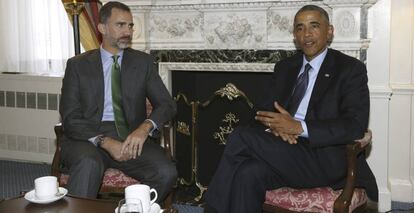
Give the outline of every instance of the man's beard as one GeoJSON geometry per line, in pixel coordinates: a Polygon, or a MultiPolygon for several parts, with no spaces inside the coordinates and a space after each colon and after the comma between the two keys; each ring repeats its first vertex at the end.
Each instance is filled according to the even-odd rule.
{"type": "Polygon", "coordinates": [[[117,40],[114,44],[114,46],[120,49],[124,49],[130,47],[132,39],[131,37],[122,37],[118,39],[117,40]]]}

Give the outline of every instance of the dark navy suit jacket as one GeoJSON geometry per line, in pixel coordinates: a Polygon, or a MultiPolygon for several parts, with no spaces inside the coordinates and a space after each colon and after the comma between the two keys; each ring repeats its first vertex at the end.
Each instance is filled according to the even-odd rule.
{"type": "MultiPolygon", "coordinates": [[[[327,54],[322,64],[315,83],[309,103],[305,119],[308,130],[309,138],[305,139],[317,154],[322,167],[333,182],[327,184],[335,188],[343,186],[344,182],[344,169],[347,163],[345,154],[346,144],[362,137],[368,126],[370,104],[369,93],[367,82],[367,73],[365,65],[360,61],[354,58],[332,49],[328,49],[327,54]]],[[[303,54],[299,52],[295,55],[281,61],[275,65],[271,86],[268,91],[266,98],[259,109],[262,110],[274,111],[273,102],[276,101],[286,109],[288,101],[294,87],[295,82],[303,62],[303,54]]],[[[358,162],[358,170],[357,185],[366,188],[369,196],[372,200],[378,200],[378,191],[375,178],[366,161],[364,155],[360,155],[358,162]]],[[[303,181],[307,181],[305,177],[303,181]]]]}

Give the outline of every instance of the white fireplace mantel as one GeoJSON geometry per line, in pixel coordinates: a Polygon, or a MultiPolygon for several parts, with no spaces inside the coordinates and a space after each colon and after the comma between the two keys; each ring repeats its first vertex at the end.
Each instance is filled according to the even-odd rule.
{"type": "Polygon", "coordinates": [[[318,1],[304,0],[183,0],[123,0],[123,2],[130,6],[134,16],[135,30],[133,40],[133,48],[145,50],[166,49],[286,49],[290,50],[295,49],[292,35],[293,17],[299,7],[308,4],[315,4],[324,8],[328,11],[332,23],[335,27],[335,36],[332,47],[343,51],[350,55],[360,58],[361,50],[367,49],[370,41],[367,37],[367,9],[375,4],[376,0],[324,0],[318,1]]]}

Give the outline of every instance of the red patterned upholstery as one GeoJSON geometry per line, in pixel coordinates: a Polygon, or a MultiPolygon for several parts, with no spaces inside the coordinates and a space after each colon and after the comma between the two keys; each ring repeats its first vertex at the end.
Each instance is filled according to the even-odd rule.
{"type": "MultiPolygon", "coordinates": [[[[342,190],[335,191],[328,187],[319,188],[303,189],[294,189],[286,187],[281,188],[269,191],[266,192],[265,203],[274,206],[278,207],[292,211],[303,212],[312,212],[329,213],[333,212],[333,208],[335,199],[341,194],[342,190]]],[[[358,207],[366,203],[367,201],[367,196],[365,190],[361,188],[355,188],[354,192],[349,209],[349,212],[351,212],[358,207]]]]}
{"type": "MultiPolygon", "coordinates": [[[[122,188],[122,189],[130,185],[139,183],[140,182],[126,175],[121,171],[116,169],[110,168],[109,168],[105,171],[101,187],[101,191],[110,191],[105,189],[114,188],[122,188]]],[[[59,180],[60,185],[66,185],[69,177],[69,175],[65,174],[62,173],[59,180]]]]}

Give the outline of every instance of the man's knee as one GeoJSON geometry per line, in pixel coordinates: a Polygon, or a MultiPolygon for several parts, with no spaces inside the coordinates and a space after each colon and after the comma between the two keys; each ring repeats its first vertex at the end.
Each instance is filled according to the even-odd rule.
{"type": "Polygon", "coordinates": [[[171,188],[175,183],[177,179],[177,171],[175,165],[172,163],[158,167],[158,180],[163,187],[171,188]]]}
{"type": "Polygon", "coordinates": [[[76,159],[76,161],[71,163],[72,166],[69,168],[71,172],[79,172],[83,174],[84,175],[88,174],[91,175],[102,176],[105,170],[105,168],[104,163],[102,159],[95,156],[85,155],[83,155],[76,159]]]}
{"type": "Polygon", "coordinates": [[[248,183],[257,181],[261,182],[262,181],[266,178],[266,174],[268,173],[268,169],[263,162],[258,161],[260,160],[253,159],[249,159],[251,160],[246,160],[238,169],[236,175],[235,180],[239,180],[248,183]]]}

